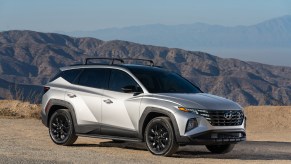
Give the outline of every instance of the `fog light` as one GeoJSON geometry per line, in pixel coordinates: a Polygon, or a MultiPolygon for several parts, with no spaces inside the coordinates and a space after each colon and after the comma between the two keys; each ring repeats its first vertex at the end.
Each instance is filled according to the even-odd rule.
{"type": "Polygon", "coordinates": [[[190,119],[189,119],[187,123],[186,129],[186,133],[187,132],[197,127],[198,127],[198,123],[196,119],[194,118],[190,119]]]}

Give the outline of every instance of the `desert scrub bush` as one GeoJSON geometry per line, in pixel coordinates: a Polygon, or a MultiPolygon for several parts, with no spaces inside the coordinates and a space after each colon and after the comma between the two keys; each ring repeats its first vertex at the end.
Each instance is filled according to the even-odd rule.
{"type": "Polygon", "coordinates": [[[42,94],[42,90],[26,90],[20,86],[18,86],[20,85],[15,83],[9,86],[9,92],[11,93],[5,96],[5,99],[14,100],[18,100],[24,102],[29,102],[34,104],[39,103],[41,102],[41,98],[43,93],[42,94]]]}
{"type": "Polygon", "coordinates": [[[0,117],[11,118],[34,118],[39,119],[41,118],[40,114],[41,108],[39,104],[31,104],[28,102],[23,102],[15,100],[1,100],[0,103],[0,117]]]}

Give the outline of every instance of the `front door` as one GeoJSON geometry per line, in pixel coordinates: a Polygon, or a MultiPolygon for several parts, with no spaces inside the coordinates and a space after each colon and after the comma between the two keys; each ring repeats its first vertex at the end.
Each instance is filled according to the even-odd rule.
{"type": "Polygon", "coordinates": [[[104,94],[101,102],[102,104],[102,120],[101,133],[105,135],[117,136],[130,137],[136,137],[137,135],[138,124],[139,112],[140,103],[142,98],[142,93],[137,94],[136,92],[127,90],[125,89],[132,88],[139,88],[139,87],[135,80],[127,73],[121,70],[113,69],[111,71],[109,83],[108,90],[104,90],[104,94]]]}

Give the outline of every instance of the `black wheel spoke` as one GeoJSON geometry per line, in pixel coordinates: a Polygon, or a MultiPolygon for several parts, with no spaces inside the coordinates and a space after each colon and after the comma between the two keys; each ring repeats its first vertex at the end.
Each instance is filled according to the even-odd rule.
{"type": "Polygon", "coordinates": [[[66,137],[63,133],[60,138],[63,139],[66,137]]]}
{"type": "Polygon", "coordinates": [[[155,134],[157,134],[158,128],[158,124],[156,124],[155,129],[155,134]]]}
{"type": "Polygon", "coordinates": [[[69,126],[63,126],[63,128],[62,129],[67,132],[71,129],[70,128],[69,126]]]}
{"type": "Polygon", "coordinates": [[[151,127],[148,131],[148,136],[147,136],[149,144],[152,150],[158,153],[163,151],[168,148],[169,144],[169,133],[166,127],[160,123],[156,123],[151,126],[151,127]]]}
{"type": "Polygon", "coordinates": [[[155,133],[154,129],[150,129],[152,130],[150,132],[155,135],[155,133]]]}
{"type": "Polygon", "coordinates": [[[61,142],[67,139],[69,135],[70,128],[68,118],[66,116],[59,114],[61,115],[56,115],[51,124],[51,134],[53,139],[59,142],[61,142]]]}
{"type": "Polygon", "coordinates": [[[161,142],[161,146],[163,149],[167,146],[166,145],[161,142]]]}
{"type": "Polygon", "coordinates": [[[62,145],[71,145],[77,140],[78,136],[77,137],[74,131],[73,121],[71,117],[70,112],[68,109],[57,109],[59,110],[55,111],[49,119],[49,133],[50,137],[55,144],[62,145]]]}

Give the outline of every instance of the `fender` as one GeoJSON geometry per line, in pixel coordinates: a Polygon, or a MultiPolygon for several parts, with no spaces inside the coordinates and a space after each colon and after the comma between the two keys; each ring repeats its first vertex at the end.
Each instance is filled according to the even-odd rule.
{"type": "Polygon", "coordinates": [[[147,107],[144,111],[140,118],[139,123],[139,133],[138,138],[142,140],[144,140],[143,133],[143,129],[144,129],[146,125],[144,125],[145,121],[145,120],[150,113],[158,113],[164,115],[165,115],[170,118],[174,130],[176,141],[180,143],[185,142],[189,142],[189,139],[184,137],[181,137],[179,131],[178,125],[175,116],[169,111],[167,111],[163,109],[154,107],[147,107]]]}
{"type": "Polygon", "coordinates": [[[69,110],[70,113],[73,120],[73,125],[74,123],[75,130],[77,130],[76,128],[78,127],[75,113],[73,106],[68,102],[63,100],[54,99],[50,99],[45,108],[45,114],[46,112],[45,117],[43,114],[42,116],[42,120],[44,124],[48,127],[49,122],[49,118],[51,115],[52,110],[51,110],[53,106],[62,106],[69,110]]]}

